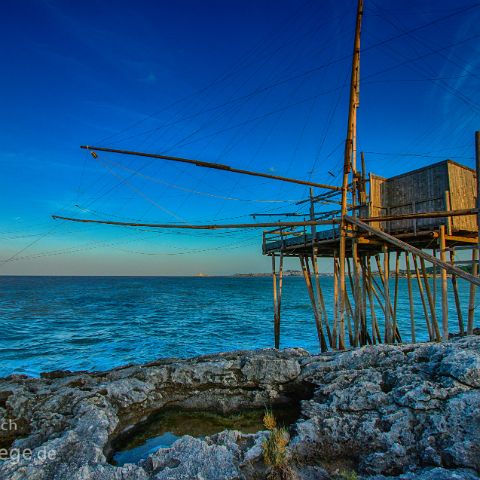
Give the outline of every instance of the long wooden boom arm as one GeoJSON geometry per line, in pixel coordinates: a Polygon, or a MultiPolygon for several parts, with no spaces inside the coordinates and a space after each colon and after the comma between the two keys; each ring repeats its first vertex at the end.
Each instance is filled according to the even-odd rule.
{"type": "Polygon", "coordinates": [[[291,178],[246,170],[234,168],[227,165],[179,157],[158,154],[124,150],[103,147],[82,145],[80,148],[89,150],[90,151],[99,151],[118,154],[139,156],[164,160],[190,164],[201,167],[225,171],[235,173],[265,178],[319,188],[340,191],[341,187],[324,184],[291,178]]]}

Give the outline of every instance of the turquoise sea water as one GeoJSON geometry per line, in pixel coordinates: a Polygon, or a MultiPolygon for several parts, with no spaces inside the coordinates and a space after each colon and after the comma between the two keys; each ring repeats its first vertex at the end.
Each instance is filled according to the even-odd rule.
{"type": "MultiPolygon", "coordinates": [[[[102,370],[129,363],[145,362],[164,357],[184,357],[229,350],[271,347],[273,343],[272,283],[271,278],[202,277],[0,277],[0,376],[16,373],[37,375],[41,372],[61,369],[78,370],[102,370]]],[[[281,347],[302,347],[312,352],[318,352],[318,343],[313,316],[303,278],[287,276],[284,280],[282,308],[281,347]]],[[[407,285],[405,278],[399,280],[398,320],[404,342],[410,340],[410,327],[407,285]]],[[[417,340],[423,340],[427,338],[420,297],[416,295],[415,311],[417,324],[417,340]]],[[[325,276],[321,281],[329,310],[333,296],[333,279],[325,276]]],[[[450,291],[449,318],[452,331],[459,331],[453,296],[450,291]]],[[[469,287],[464,281],[458,281],[466,320],[469,287]]],[[[439,281],[437,287],[437,315],[441,318],[439,281]]],[[[382,312],[377,309],[378,320],[382,323],[382,312]]]]}

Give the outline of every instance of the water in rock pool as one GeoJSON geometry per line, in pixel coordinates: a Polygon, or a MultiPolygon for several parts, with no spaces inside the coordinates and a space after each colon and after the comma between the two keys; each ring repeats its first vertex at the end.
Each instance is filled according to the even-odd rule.
{"type": "MultiPolygon", "coordinates": [[[[168,410],[155,414],[144,424],[137,427],[129,433],[127,438],[116,440],[114,447],[115,452],[112,457],[112,463],[121,466],[127,463],[136,463],[143,459],[160,448],[165,448],[170,446],[179,438],[184,435],[189,435],[200,438],[218,433],[224,430],[238,430],[244,433],[255,433],[265,429],[263,423],[264,409],[253,409],[239,411],[232,414],[221,414],[210,412],[168,410]]],[[[296,421],[300,413],[298,406],[294,405],[290,407],[278,407],[273,409],[278,425],[287,427],[296,421]]]]}
{"type": "MultiPolygon", "coordinates": [[[[61,369],[78,370],[102,370],[129,363],[142,363],[162,357],[185,357],[222,351],[271,347],[273,342],[272,278],[203,277],[0,277],[0,376],[16,373],[38,376],[41,372],[61,369]]],[[[282,306],[281,347],[302,347],[314,353],[318,352],[317,334],[309,300],[303,278],[287,276],[284,280],[282,306]]],[[[399,280],[398,321],[403,340],[410,341],[410,327],[407,282],[403,278],[399,280]]],[[[418,340],[427,340],[427,335],[420,296],[415,296],[415,307],[418,340]]],[[[329,310],[333,296],[333,282],[331,277],[322,277],[321,282],[329,310]]],[[[458,331],[454,299],[450,288],[449,317],[451,331],[458,331]]],[[[468,284],[459,281],[460,294],[463,307],[468,305],[468,284]]],[[[441,312],[440,282],[437,286],[437,312],[441,312]]],[[[377,308],[377,315],[381,326],[383,313],[377,308]]]]}

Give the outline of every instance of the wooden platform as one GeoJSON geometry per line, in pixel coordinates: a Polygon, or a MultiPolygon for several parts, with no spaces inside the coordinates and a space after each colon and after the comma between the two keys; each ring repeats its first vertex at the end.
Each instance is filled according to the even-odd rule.
{"type": "MultiPolygon", "coordinates": [[[[263,251],[264,255],[281,254],[294,257],[305,255],[311,255],[314,247],[319,257],[333,257],[338,255],[339,243],[339,228],[336,226],[330,229],[316,232],[315,237],[310,233],[299,231],[291,231],[280,234],[278,230],[264,231],[263,251]]],[[[394,236],[418,248],[425,249],[439,249],[439,232],[431,230],[412,232],[403,232],[395,234],[394,236]]],[[[359,254],[371,254],[381,253],[384,242],[371,235],[360,234],[351,230],[348,237],[357,239],[359,254]]],[[[455,232],[454,234],[444,236],[448,247],[475,245],[478,239],[475,232],[455,232]]],[[[347,255],[351,255],[351,242],[347,242],[347,255]]]]}

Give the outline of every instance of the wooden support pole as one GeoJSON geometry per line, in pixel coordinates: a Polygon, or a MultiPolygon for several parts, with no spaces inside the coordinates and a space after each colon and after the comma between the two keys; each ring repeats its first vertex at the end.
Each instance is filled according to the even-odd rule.
{"type": "Polygon", "coordinates": [[[360,338],[361,336],[362,314],[362,305],[361,294],[360,279],[359,268],[358,245],[357,241],[354,237],[352,240],[352,254],[353,270],[354,288],[353,292],[355,305],[354,332],[354,346],[363,345],[360,338]]]}
{"type": "Polygon", "coordinates": [[[406,273],[407,279],[407,283],[409,299],[410,318],[411,330],[411,339],[412,343],[416,343],[415,322],[413,296],[411,277],[410,268],[409,257],[409,253],[405,252],[406,273]]]}
{"type": "MultiPolygon", "coordinates": [[[[354,339],[356,334],[354,333],[355,327],[355,314],[352,309],[351,304],[349,300],[348,293],[349,292],[345,291],[345,303],[346,309],[349,309],[349,315],[347,315],[347,327],[349,338],[349,342],[351,346],[357,346],[354,339]],[[352,331],[352,326],[351,324],[352,318],[354,323],[354,328],[352,331]]],[[[349,259],[347,257],[346,262],[347,268],[349,281],[352,293],[353,293],[354,289],[353,280],[350,265],[349,259]]]]}
{"type": "MultiPolygon", "coordinates": [[[[352,313],[353,321],[353,333],[350,324],[349,327],[349,337],[350,345],[355,347],[358,346],[357,341],[358,326],[357,321],[357,309],[356,294],[356,290],[353,278],[349,260],[347,257],[346,262],[348,273],[348,275],[351,291],[354,297],[355,307],[352,313]]],[[[348,293],[346,291],[346,297],[348,297],[348,293]]]]}
{"type": "MultiPolygon", "coordinates": [[[[445,198],[445,207],[447,211],[451,211],[451,204],[450,193],[447,189],[444,194],[445,198]]],[[[448,235],[452,235],[452,222],[451,217],[448,217],[446,221],[446,231],[448,235]]]]}
{"type": "Polygon", "coordinates": [[[371,258],[369,255],[366,260],[367,272],[367,293],[369,301],[371,318],[372,334],[373,343],[375,344],[375,338],[379,339],[378,340],[378,344],[382,342],[381,336],[376,316],[374,300],[372,295],[373,289],[372,281],[371,264],[371,258]]]}
{"type": "Polygon", "coordinates": [[[320,347],[322,352],[326,352],[327,348],[324,336],[317,306],[312,285],[311,278],[311,274],[310,269],[308,263],[308,257],[300,256],[300,261],[304,278],[306,283],[307,289],[314,315],[320,347]]]}
{"type": "MultiPolygon", "coordinates": [[[[472,260],[474,260],[474,264],[472,266],[472,274],[477,277],[480,267],[478,263],[480,260],[480,131],[475,131],[475,146],[476,168],[476,181],[477,193],[476,197],[477,219],[477,249],[472,251],[472,260]]],[[[467,332],[469,335],[473,334],[474,326],[475,295],[476,289],[472,284],[470,287],[470,294],[467,327],[467,332]]]]}
{"type": "Polygon", "coordinates": [[[352,347],[353,345],[353,339],[352,320],[354,316],[354,314],[351,303],[349,297],[348,292],[346,292],[345,298],[346,316],[346,320],[347,330],[349,338],[349,342],[352,347]]]}
{"type": "MultiPolygon", "coordinates": [[[[477,220],[477,244],[479,254],[480,252],[480,131],[475,131],[475,147],[476,169],[476,198],[477,220]]],[[[480,255],[478,255],[478,260],[480,263],[480,255]]]]}
{"type": "Polygon", "coordinates": [[[434,333],[436,342],[441,342],[441,336],[436,314],[435,306],[434,302],[426,269],[425,262],[424,258],[420,257],[420,262],[425,289],[430,309],[431,316],[432,322],[432,330],[434,333]]]}
{"type": "MultiPolygon", "coordinates": [[[[465,332],[463,317],[461,306],[460,298],[458,288],[457,278],[456,275],[452,274],[451,279],[454,296],[455,303],[459,327],[459,332],[462,336],[465,332]]],[[[455,251],[450,249],[450,261],[453,265],[455,261],[455,251]]]]}
{"type": "Polygon", "coordinates": [[[284,254],[280,253],[279,266],[278,292],[277,311],[277,321],[278,325],[277,329],[278,335],[278,348],[280,347],[280,340],[281,318],[281,306],[282,302],[283,282],[283,255],[284,254]]]}
{"type": "Polygon", "coordinates": [[[319,341],[322,353],[328,350],[327,345],[323,330],[322,314],[319,305],[319,299],[315,297],[313,286],[312,277],[312,271],[310,267],[310,260],[312,260],[312,269],[313,267],[313,260],[309,256],[305,256],[306,269],[309,280],[310,289],[313,301],[312,307],[314,308],[316,313],[315,317],[317,332],[319,336],[319,341]]]}
{"type": "Polygon", "coordinates": [[[394,296],[393,319],[393,332],[397,332],[397,313],[398,295],[399,271],[400,251],[396,251],[395,268],[395,277],[394,296]]]}
{"type": "MultiPolygon", "coordinates": [[[[449,336],[448,319],[448,295],[447,273],[445,269],[441,269],[442,295],[442,337],[443,341],[448,341],[449,336]]],[[[441,224],[440,229],[440,258],[442,262],[446,262],[446,249],[445,230],[445,226],[441,224]]]]}
{"type": "Polygon", "coordinates": [[[391,309],[389,281],[389,273],[390,269],[389,262],[389,255],[388,248],[386,244],[384,244],[382,249],[384,257],[384,289],[386,306],[385,313],[385,343],[393,343],[393,332],[391,324],[391,309]]]}
{"type": "MultiPolygon", "coordinates": [[[[472,283],[470,284],[469,301],[468,315],[467,324],[467,335],[473,335],[474,325],[475,301],[476,291],[476,286],[472,283]]],[[[478,254],[478,249],[472,249],[472,274],[476,276],[478,275],[478,263],[477,263],[479,255],[478,254]]]]}
{"type": "Polygon", "coordinates": [[[365,205],[367,200],[366,181],[366,172],[365,159],[364,152],[361,152],[361,180],[360,201],[360,205],[364,206],[365,205]]]}
{"type": "Polygon", "coordinates": [[[276,268],[276,262],[275,255],[272,255],[272,268],[273,290],[273,295],[274,317],[274,338],[275,348],[278,349],[279,347],[279,330],[278,307],[277,287],[276,268]]]}
{"type": "Polygon", "coordinates": [[[434,341],[434,335],[432,327],[429,318],[423,287],[417,261],[417,257],[414,255],[412,255],[415,271],[417,281],[421,300],[428,333],[430,341],[434,341]]]}
{"type": "MultiPolygon", "coordinates": [[[[325,326],[330,345],[332,345],[332,336],[328,322],[327,313],[320,281],[318,265],[315,248],[312,257],[312,263],[314,274],[315,285],[317,297],[317,303],[320,309],[319,315],[325,322],[325,326]]],[[[323,326],[323,320],[322,322],[322,328],[323,326]]]]}
{"type": "MultiPolygon", "coordinates": [[[[358,0],[354,43],[351,73],[348,123],[347,128],[347,135],[345,143],[343,177],[342,190],[340,236],[339,251],[339,280],[340,302],[340,328],[339,349],[345,349],[345,327],[344,321],[345,309],[345,298],[346,294],[345,283],[345,260],[347,229],[346,219],[347,211],[347,198],[350,172],[352,171],[352,159],[354,163],[354,158],[356,140],[356,111],[358,107],[358,99],[360,72],[360,43],[361,27],[363,12],[363,0],[358,0]]],[[[355,166],[353,163],[353,170],[355,166]]]]}
{"type": "Polygon", "coordinates": [[[360,265],[361,263],[362,279],[362,327],[362,340],[363,344],[373,343],[374,336],[370,337],[368,333],[367,316],[367,293],[368,289],[367,276],[366,257],[362,255],[360,265]]]}
{"type": "MultiPolygon", "coordinates": [[[[379,285],[374,277],[373,276],[373,281],[378,290],[382,296],[386,305],[387,305],[385,292],[384,289],[385,278],[380,258],[378,254],[376,254],[375,257],[378,272],[382,285],[379,285]]],[[[390,303],[390,307],[389,309],[390,313],[390,317],[393,317],[393,309],[390,303]]]]}
{"type": "Polygon", "coordinates": [[[333,291],[334,314],[333,332],[332,338],[333,336],[333,341],[332,348],[337,348],[338,344],[338,318],[339,314],[338,295],[338,265],[336,253],[334,255],[334,270],[333,285],[334,293],[333,291]]]}

